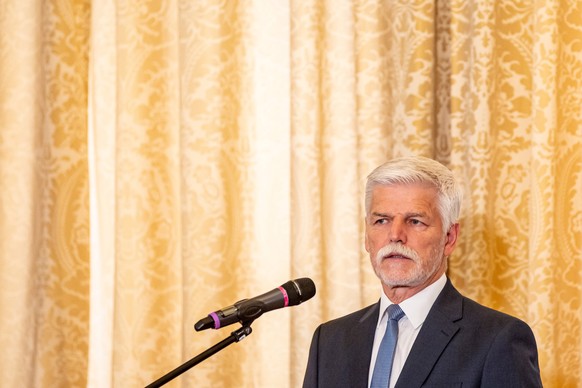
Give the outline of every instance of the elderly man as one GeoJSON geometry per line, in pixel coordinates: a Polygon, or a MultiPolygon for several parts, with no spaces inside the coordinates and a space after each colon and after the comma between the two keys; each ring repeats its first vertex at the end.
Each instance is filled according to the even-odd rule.
{"type": "Polygon", "coordinates": [[[421,157],[405,157],[390,161],[376,168],[368,177],[365,202],[366,210],[365,248],[369,253],[372,266],[382,285],[380,302],[319,326],[313,336],[303,388],[371,387],[515,387],[541,387],[536,341],[530,327],[521,320],[483,306],[461,295],[446,276],[448,256],[453,252],[459,235],[459,217],[462,193],[450,170],[434,160],[421,157]]]}

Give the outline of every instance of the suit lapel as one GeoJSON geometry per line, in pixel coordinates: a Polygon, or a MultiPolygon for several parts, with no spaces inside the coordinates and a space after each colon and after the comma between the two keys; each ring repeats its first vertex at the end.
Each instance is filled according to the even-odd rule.
{"type": "Polygon", "coordinates": [[[455,290],[449,279],[443,290],[435,302],[428,315],[416,339],[398,380],[396,387],[402,387],[421,386],[430,373],[438,359],[448,344],[460,328],[455,322],[462,318],[462,296],[455,290]]]}
{"type": "Polygon", "coordinates": [[[379,311],[379,302],[374,305],[361,317],[356,325],[351,328],[352,332],[349,337],[352,339],[351,345],[353,348],[349,350],[350,354],[361,355],[355,358],[349,372],[349,386],[354,387],[367,386],[368,382],[368,376],[375,332],[379,311]]]}

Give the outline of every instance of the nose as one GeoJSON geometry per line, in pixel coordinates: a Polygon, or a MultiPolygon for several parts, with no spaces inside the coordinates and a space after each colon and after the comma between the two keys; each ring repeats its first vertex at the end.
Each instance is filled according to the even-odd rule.
{"type": "Polygon", "coordinates": [[[403,220],[397,217],[392,221],[391,226],[389,233],[389,238],[391,243],[399,243],[404,244],[406,243],[406,239],[405,224],[403,220]]]}

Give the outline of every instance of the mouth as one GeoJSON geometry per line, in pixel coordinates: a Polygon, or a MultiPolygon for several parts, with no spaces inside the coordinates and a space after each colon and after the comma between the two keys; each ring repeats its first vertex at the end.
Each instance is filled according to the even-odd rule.
{"type": "Polygon", "coordinates": [[[391,253],[389,254],[384,256],[383,259],[387,259],[391,260],[395,259],[410,260],[411,260],[410,258],[404,255],[395,253],[391,253]]]}

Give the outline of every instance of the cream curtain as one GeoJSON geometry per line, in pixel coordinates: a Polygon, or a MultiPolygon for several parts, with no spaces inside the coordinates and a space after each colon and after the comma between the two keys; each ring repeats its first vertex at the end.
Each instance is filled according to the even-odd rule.
{"type": "Polygon", "coordinates": [[[0,380],[3,386],[52,387],[143,387],[228,336],[236,325],[217,331],[195,332],[192,325],[211,311],[264,292],[294,278],[311,277],[317,285],[316,297],[302,305],[269,313],[252,323],[253,333],[167,384],[174,387],[300,387],[311,335],[318,324],[376,301],[381,291],[363,249],[363,185],[368,171],[389,157],[412,153],[434,157],[449,166],[466,185],[460,244],[450,261],[449,275],[461,290],[485,304],[523,318],[534,328],[545,387],[581,387],[582,370],[582,1],[346,1],[218,1],[6,0],[0,7],[0,318],[0,380]]]}

